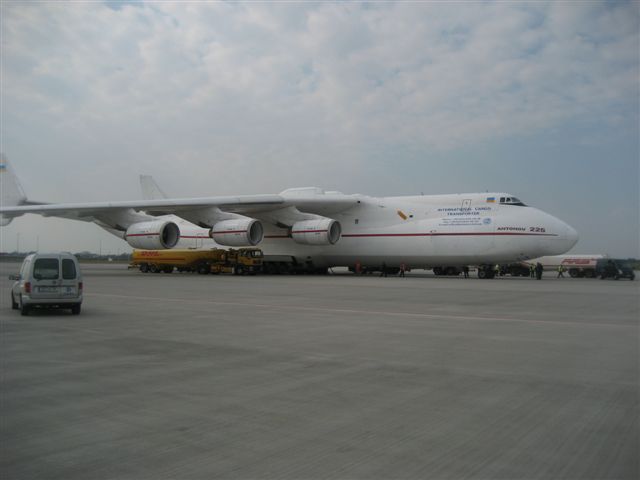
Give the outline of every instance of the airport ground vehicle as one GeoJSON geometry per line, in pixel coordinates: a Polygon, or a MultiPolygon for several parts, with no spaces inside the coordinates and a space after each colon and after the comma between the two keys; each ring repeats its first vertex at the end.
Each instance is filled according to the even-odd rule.
{"type": "Polygon", "coordinates": [[[11,291],[11,304],[13,309],[20,309],[22,316],[27,315],[30,310],[35,307],[52,308],[69,308],[74,315],[80,314],[83,297],[83,283],[78,261],[75,256],[69,253],[30,254],[23,261],[19,274],[8,277],[15,281],[11,291]]]}
{"type": "Polygon", "coordinates": [[[181,272],[196,272],[201,274],[216,273],[255,274],[262,270],[262,250],[255,248],[197,250],[192,249],[152,250],[134,250],[130,266],[139,268],[142,273],[160,273],[158,272],[171,273],[175,270],[181,272]]]}
{"type": "Polygon", "coordinates": [[[546,256],[521,262],[506,264],[500,266],[500,275],[508,274],[514,276],[529,276],[530,272],[529,267],[539,262],[543,265],[545,271],[552,272],[557,272],[559,267],[563,267],[564,271],[568,273],[572,278],[579,278],[583,277],[590,278],[594,278],[598,275],[596,272],[597,263],[607,257],[599,254],[591,255],[566,255],[546,256]]]}
{"type": "Polygon", "coordinates": [[[635,273],[633,269],[633,266],[630,261],[622,259],[599,259],[595,271],[596,275],[602,279],[611,278],[617,280],[621,278],[627,278],[633,281],[635,278],[635,273]]]}

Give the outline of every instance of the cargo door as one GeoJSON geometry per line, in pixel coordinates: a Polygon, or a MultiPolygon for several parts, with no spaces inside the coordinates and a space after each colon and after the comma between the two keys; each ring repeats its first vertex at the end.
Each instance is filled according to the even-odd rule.
{"type": "Polygon", "coordinates": [[[31,297],[35,299],[58,298],[60,294],[60,259],[57,257],[36,258],[33,265],[33,272],[31,276],[32,284],[32,290],[31,297]]]}
{"type": "Polygon", "coordinates": [[[78,296],[78,273],[76,263],[73,259],[67,258],[63,258],[61,261],[61,269],[60,292],[61,298],[74,298],[78,296]]]}

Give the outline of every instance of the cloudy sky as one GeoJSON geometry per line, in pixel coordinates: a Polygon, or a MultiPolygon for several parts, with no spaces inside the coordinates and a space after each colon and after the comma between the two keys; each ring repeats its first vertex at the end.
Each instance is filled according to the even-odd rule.
{"type": "MultiPolygon", "coordinates": [[[[639,222],[639,4],[635,2],[457,2],[350,3],[124,2],[1,2],[1,149],[13,164],[30,199],[59,202],[139,199],[138,174],[150,174],[173,196],[276,193],[288,187],[307,186],[380,196],[398,194],[507,191],[571,224],[582,234],[574,252],[640,257],[639,222]]],[[[21,249],[47,249],[128,251],[126,244],[92,225],[28,215],[1,229],[1,250],[14,250],[19,236],[21,249]]]]}

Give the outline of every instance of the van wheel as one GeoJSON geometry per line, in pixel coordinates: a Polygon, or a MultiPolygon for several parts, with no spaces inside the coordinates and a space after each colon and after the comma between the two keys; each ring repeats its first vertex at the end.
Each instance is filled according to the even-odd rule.
{"type": "Polygon", "coordinates": [[[15,301],[13,293],[11,293],[11,307],[13,310],[17,310],[18,308],[18,303],[16,302],[15,301]]]}
{"type": "Polygon", "coordinates": [[[29,312],[29,306],[22,303],[22,299],[20,297],[20,310],[21,316],[27,316],[29,312]]]}
{"type": "Polygon", "coordinates": [[[71,313],[74,315],[79,315],[81,311],[81,304],[74,304],[71,308],[71,313]]]}

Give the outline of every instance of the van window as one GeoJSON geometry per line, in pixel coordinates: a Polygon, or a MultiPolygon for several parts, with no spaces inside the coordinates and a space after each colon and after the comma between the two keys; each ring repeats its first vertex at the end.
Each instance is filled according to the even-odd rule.
{"type": "Polygon", "coordinates": [[[59,262],[57,258],[41,258],[36,260],[34,264],[33,277],[39,280],[47,280],[58,279],[59,275],[59,262]]]}
{"type": "Polygon", "coordinates": [[[70,259],[62,259],[62,277],[67,280],[71,280],[76,278],[76,273],[75,262],[70,259]]]}

